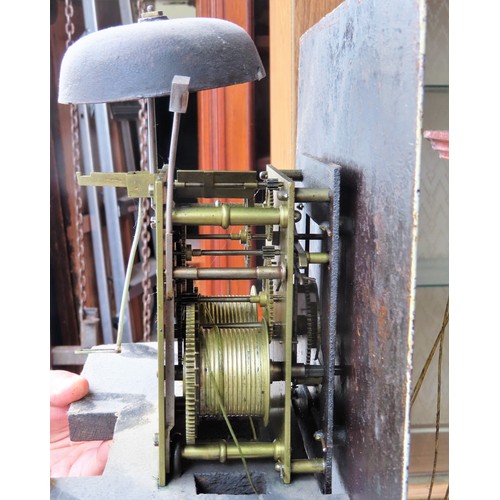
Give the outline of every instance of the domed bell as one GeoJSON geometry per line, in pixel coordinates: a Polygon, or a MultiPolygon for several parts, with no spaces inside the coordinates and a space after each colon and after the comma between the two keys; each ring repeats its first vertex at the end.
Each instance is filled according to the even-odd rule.
{"type": "Polygon", "coordinates": [[[134,100],[169,95],[174,75],[190,76],[189,91],[193,92],[259,80],[265,77],[265,71],[256,48],[251,38],[241,27],[225,20],[208,18],[194,18],[168,19],[160,13],[154,17],[150,15],[136,23],[107,28],[84,36],[69,47],[64,56],[61,67],[58,102],[68,104],[97,103],[134,100]]]}

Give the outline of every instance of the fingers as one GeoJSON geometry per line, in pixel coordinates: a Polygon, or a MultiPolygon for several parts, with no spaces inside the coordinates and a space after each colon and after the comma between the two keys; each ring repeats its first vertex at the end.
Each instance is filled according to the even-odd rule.
{"type": "Polygon", "coordinates": [[[73,477],[96,476],[101,475],[104,471],[108,457],[111,441],[94,441],[73,443],[67,438],[66,445],[52,451],[51,454],[50,477],[54,478],[61,477],[73,477]]]}
{"type": "Polygon", "coordinates": [[[96,464],[95,475],[101,475],[104,471],[108,458],[110,449],[111,448],[112,440],[108,440],[102,442],[97,451],[96,456],[96,464]]]}
{"type": "Polygon", "coordinates": [[[82,398],[89,392],[89,382],[82,376],[62,370],[52,370],[50,374],[51,446],[51,477],[86,476],[101,475],[104,471],[112,441],[98,441],[74,443],[69,440],[69,432],[67,416],[67,411],[69,404],[82,398]]]}
{"type": "Polygon", "coordinates": [[[50,406],[50,437],[51,447],[69,436],[69,428],[67,410],[68,406],[62,407],[50,406]]]}
{"type": "Polygon", "coordinates": [[[71,476],[94,476],[103,474],[107,461],[111,444],[111,441],[104,441],[100,443],[96,443],[96,446],[86,451],[78,462],[73,465],[69,474],[71,476]]]}
{"type": "Polygon", "coordinates": [[[50,375],[50,406],[64,407],[75,401],[79,400],[87,394],[89,390],[89,386],[88,382],[84,377],[67,371],[59,370],[51,370],[50,375]]]}

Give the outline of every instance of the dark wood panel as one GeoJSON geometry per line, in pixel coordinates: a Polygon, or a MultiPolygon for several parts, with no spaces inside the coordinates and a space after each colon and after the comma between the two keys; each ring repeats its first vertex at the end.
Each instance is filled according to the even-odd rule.
{"type": "Polygon", "coordinates": [[[338,448],[337,463],[349,496],[368,500],[406,497],[405,477],[409,460],[409,400],[415,293],[414,273],[416,264],[416,223],[418,216],[418,181],[420,168],[423,80],[423,0],[387,1],[345,2],[306,33],[301,39],[297,139],[297,165],[306,175],[313,159],[319,159],[323,164],[340,164],[340,214],[353,218],[355,231],[342,237],[338,291],[337,342],[337,362],[351,368],[335,389],[335,422],[346,427],[346,445],[338,448]]]}

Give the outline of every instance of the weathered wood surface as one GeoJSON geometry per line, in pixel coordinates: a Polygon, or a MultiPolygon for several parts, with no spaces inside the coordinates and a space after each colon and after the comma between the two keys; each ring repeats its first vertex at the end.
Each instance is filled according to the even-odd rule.
{"type": "Polygon", "coordinates": [[[406,497],[409,454],[409,399],[412,359],[419,179],[423,97],[423,77],[425,26],[425,2],[421,0],[347,0],[302,36],[300,54],[296,166],[306,174],[315,161],[340,165],[340,215],[353,218],[354,234],[341,240],[341,274],[339,287],[337,335],[337,363],[351,367],[350,376],[339,378],[335,393],[335,422],[347,428],[347,446],[338,448],[337,461],[349,495],[357,499],[394,499],[406,497]]]}

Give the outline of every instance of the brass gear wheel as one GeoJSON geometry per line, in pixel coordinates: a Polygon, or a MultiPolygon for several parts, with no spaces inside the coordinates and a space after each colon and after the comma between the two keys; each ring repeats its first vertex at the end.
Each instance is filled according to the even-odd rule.
{"type": "Polygon", "coordinates": [[[295,335],[306,336],[306,355],[305,364],[311,364],[312,358],[312,350],[316,349],[315,360],[318,359],[320,344],[320,332],[321,328],[318,307],[318,303],[319,297],[317,283],[315,279],[307,276],[301,276],[300,281],[296,288],[298,294],[303,297],[305,312],[303,316],[305,320],[305,333],[295,331],[295,335]]]}
{"type": "Polygon", "coordinates": [[[305,300],[307,313],[306,320],[307,347],[306,358],[306,364],[311,364],[311,352],[313,348],[317,351],[318,347],[318,329],[319,331],[318,318],[317,301],[318,293],[316,280],[309,278],[305,284],[305,300]]]}
{"type": "Polygon", "coordinates": [[[187,304],[185,308],[185,343],[183,369],[183,381],[185,401],[185,414],[186,444],[195,444],[196,437],[198,406],[197,390],[198,382],[197,350],[196,339],[196,308],[195,304],[187,304]]]}
{"type": "Polygon", "coordinates": [[[216,324],[219,325],[234,323],[250,323],[258,321],[257,310],[256,304],[245,302],[207,302],[200,304],[200,324],[203,326],[216,324]]]}
{"type": "Polygon", "coordinates": [[[267,296],[267,304],[264,310],[264,317],[267,323],[269,335],[269,338],[272,339],[274,334],[274,280],[266,279],[264,286],[264,290],[267,296]]]}
{"type": "MultiPolygon", "coordinates": [[[[266,189],[266,198],[265,203],[266,207],[273,208],[274,206],[274,190],[270,189],[266,189]]],[[[265,230],[266,240],[268,241],[272,241],[273,229],[273,225],[267,225],[265,226],[265,230]]]]}
{"type": "Polygon", "coordinates": [[[199,412],[200,416],[221,417],[220,401],[222,400],[227,416],[251,416],[262,417],[264,426],[268,424],[270,409],[270,385],[269,336],[265,320],[257,326],[238,326],[224,325],[206,328],[201,327],[199,333],[200,339],[199,372],[199,412]]]}

